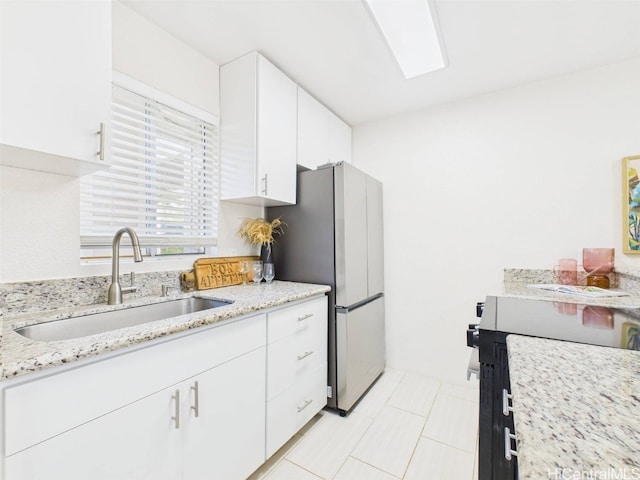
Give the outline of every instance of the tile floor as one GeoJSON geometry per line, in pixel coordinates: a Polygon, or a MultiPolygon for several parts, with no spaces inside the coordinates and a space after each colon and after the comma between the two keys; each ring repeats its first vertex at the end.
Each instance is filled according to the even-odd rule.
{"type": "Polygon", "coordinates": [[[322,411],[264,465],[251,476],[249,480],[477,480],[478,396],[477,382],[464,386],[448,384],[420,375],[388,369],[348,416],[344,418],[329,410],[322,411]]]}

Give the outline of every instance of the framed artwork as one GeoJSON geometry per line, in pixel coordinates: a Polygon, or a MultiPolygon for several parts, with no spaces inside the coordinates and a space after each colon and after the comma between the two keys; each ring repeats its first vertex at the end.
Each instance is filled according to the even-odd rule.
{"type": "Polygon", "coordinates": [[[623,187],[622,191],[623,195],[623,253],[640,254],[640,155],[623,158],[623,187]]]}
{"type": "Polygon", "coordinates": [[[621,346],[623,348],[633,350],[640,350],[640,325],[633,323],[625,323],[622,325],[621,346]]]}

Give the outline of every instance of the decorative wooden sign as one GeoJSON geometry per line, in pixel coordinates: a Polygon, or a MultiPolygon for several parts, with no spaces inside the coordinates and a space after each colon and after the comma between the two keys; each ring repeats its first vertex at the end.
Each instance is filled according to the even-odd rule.
{"type": "Polygon", "coordinates": [[[236,256],[232,257],[202,258],[194,261],[195,286],[197,290],[201,290],[241,284],[243,283],[243,277],[246,276],[246,282],[252,281],[253,274],[249,272],[241,273],[240,262],[244,261],[248,262],[259,261],[259,256],[236,256]]]}

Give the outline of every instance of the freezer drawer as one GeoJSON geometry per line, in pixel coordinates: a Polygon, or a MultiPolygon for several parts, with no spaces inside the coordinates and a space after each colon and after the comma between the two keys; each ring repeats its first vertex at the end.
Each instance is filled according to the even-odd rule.
{"type": "Polygon", "coordinates": [[[384,303],[384,297],[379,297],[352,310],[338,309],[336,313],[336,357],[337,379],[337,409],[348,411],[383,371],[385,364],[384,303]]]}

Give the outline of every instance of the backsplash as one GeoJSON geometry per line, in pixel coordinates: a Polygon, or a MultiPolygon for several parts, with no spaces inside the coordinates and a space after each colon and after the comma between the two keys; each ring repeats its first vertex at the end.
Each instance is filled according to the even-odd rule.
{"type": "Polygon", "coordinates": [[[504,283],[525,283],[529,284],[538,283],[555,283],[555,278],[554,274],[551,270],[533,269],[508,269],[504,268],[504,283]]]}
{"type": "Polygon", "coordinates": [[[617,288],[630,293],[640,294],[640,271],[623,267],[616,267],[615,272],[617,279],[617,288]]]}
{"type": "MultiPolygon", "coordinates": [[[[553,271],[541,269],[504,269],[504,283],[521,283],[525,284],[546,283],[556,283],[557,280],[553,271]]],[[[608,275],[611,284],[611,288],[616,288],[634,294],[640,294],[640,271],[623,267],[616,267],[615,272],[608,275]]],[[[585,285],[587,273],[578,271],[578,285],[585,285]]]]}
{"type": "MultiPolygon", "coordinates": [[[[111,276],[101,276],[83,277],[26,282],[0,283],[0,315],[30,313],[106,303],[108,289],[111,282],[111,276]]],[[[162,285],[179,287],[181,270],[140,273],[135,275],[135,283],[138,289],[135,293],[125,294],[125,299],[157,295],[161,295],[162,285]]],[[[552,270],[536,269],[504,269],[504,282],[521,284],[544,283],[555,283],[556,279],[552,270]]],[[[616,271],[609,275],[612,287],[636,294],[640,294],[640,271],[616,267],[616,271]]],[[[130,280],[129,273],[120,276],[120,284],[128,287],[130,280]]],[[[585,284],[586,273],[580,271],[578,275],[579,284],[585,284]]]]}
{"type": "MultiPolygon", "coordinates": [[[[98,304],[107,303],[107,292],[111,282],[111,275],[106,276],[80,277],[74,278],[0,284],[0,314],[12,314],[29,313],[98,304]]],[[[135,274],[135,284],[138,290],[134,293],[125,294],[125,298],[135,298],[161,294],[162,285],[179,287],[180,270],[174,271],[152,272],[135,274]]],[[[130,285],[130,274],[124,274],[119,277],[122,286],[130,285]]]]}

